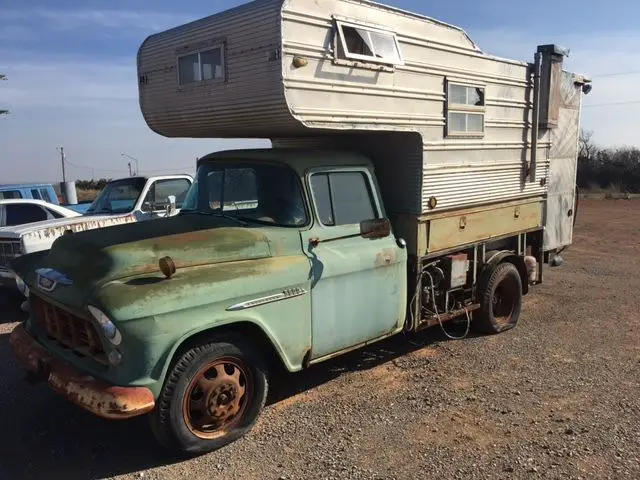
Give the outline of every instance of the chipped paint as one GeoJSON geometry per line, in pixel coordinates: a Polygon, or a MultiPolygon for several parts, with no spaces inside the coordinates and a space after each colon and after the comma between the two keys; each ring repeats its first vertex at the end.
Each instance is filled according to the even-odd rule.
{"type": "Polygon", "coordinates": [[[69,231],[74,233],[129,223],[136,222],[136,217],[132,215],[115,217],[100,217],[97,219],[89,217],[78,217],[84,219],[79,221],[58,226],[50,227],[28,232],[23,235],[25,243],[31,241],[52,240],[62,236],[69,231]]]}

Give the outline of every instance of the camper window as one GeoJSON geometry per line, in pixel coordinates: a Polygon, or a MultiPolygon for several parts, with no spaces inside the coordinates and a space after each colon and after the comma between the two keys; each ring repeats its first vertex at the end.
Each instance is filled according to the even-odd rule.
{"type": "Polygon", "coordinates": [[[483,87],[464,85],[452,83],[448,83],[447,102],[447,135],[465,135],[482,136],[484,132],[485,92],[483,87]]]}
{"type": "Polygon", "coordinates": [[[221,45],[202,51],[192,53],[178,57],[179,83],[183,85],[203,81],[224,78],[224,51],[221,45]]]}
{"type": "Polygon", "coordinates": [[[355,24],[351,24],[339,21],[337,23],[338,42],[337,49],[337,58],[363,61],[368,62],[395,65],[399,65],[403,63],[402,57],[396,35],[394,33],[355,24]]]}

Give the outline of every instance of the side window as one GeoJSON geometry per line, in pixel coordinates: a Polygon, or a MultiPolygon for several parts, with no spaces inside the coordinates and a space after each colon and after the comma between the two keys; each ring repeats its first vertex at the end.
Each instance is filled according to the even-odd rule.
{"type": "Polygon", "coordinates": [[[485,98],[485,91],[484,87],[465,85],[447,82],[447,136],[483,136],[484,132],[485,98]]]}
{"type": "Polygon", "coordinates": [[[13,204],[11,205],[6,205],[6,225],[11,226],[20,225],[30,223],[47,220],[47,215],[46,211],[37,205],[27,204],[13,204]]]}
{"type": "Polygon", "coordinates": [[[22,195],[20,191],[16,190],[10,190],[6,191],[1,191],[0,194],[0,199],[21,199],[22,195]]]}
{"type": "Polygon", "coordinates": [[[39,193],[38,189],[31,189],[31,195],[33,199],[41,199],[40,193],[39,193]]]}
{"type": "Polygon", "coordinates": [[[320,220],[324,225],[331,226],[358,224],[364,220],[376,218],[377,216],[367,177],[362,172],[334,172],[311,175],[311,183],[314,199],[320,220]]]}
{"type": "Polygon", "coordinates": [[[51,209],[47,209],[48,213],[50,214],[52,218],[61,218],[63,217],[62,214],[59,213],[51,209]]]}
{"type": "Polygon", "coordinates": [[[151,203],[153,209],[164,209],[168,204],[168,197],[173,194],[176,198],[176,207],[181,208],[186,196],[186,194],[190,186],[190,182],[186,179],[169,179],[165,180],[159,180],[152,184],[144,201],[151,203]]]}
{"type": "Polygon", "coordinates": [[[224,80],[225,75],[224,68],[224,45],[218,45],[205,50],[183,55],[178,57],[178,75],[179,85],[183,85],[212,80],[224,80]]]}
{"type": "Polygon", "coordinates": [[[52,200],[48,190],[44,188],[43,188],[41,189],[40,190],[40,194],[42,199],[50,203],[52,203],[52,200]]]}

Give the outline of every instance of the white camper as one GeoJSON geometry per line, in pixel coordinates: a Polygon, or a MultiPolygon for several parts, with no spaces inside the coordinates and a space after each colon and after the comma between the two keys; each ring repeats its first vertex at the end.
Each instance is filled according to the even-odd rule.
{"type": "Polygon", "coordinates": [[[581,93],[590,90],[587,78],[562,70],[567,51],[551,44],[538,47],[530,62],[497,58],[482,51],[462,29],[430,18],[365,0],[259,0],[147,38],[138,54],[140,104],[145,120],[154,131],[168,137],[250,137],[271,139],[274,146],[337,147],[363,152],[374,161],[386,205],[401,232],[419,230],[420,236],[405,234],[413,251],[419,255],[506,234],[518,225],[524,230],[544,228],[544,251],[553,251],[571,243],[573,222],[581,93]],[[472,209],[464,229],[453,219],[472,209]],[[519,217],[504,209],[504,205],[519,206],[519,217]]]}

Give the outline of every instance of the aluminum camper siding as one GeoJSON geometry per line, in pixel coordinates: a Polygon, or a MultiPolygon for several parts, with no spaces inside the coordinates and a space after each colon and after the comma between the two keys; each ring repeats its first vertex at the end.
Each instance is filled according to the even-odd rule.
{"type": "Polygon", "coordinates": [[[301,127],[291,116],[284,98],[279,52],[281,43],[280,26],[282,0],[259,0],[148,37],[139,48],[138,56],[139,96],[141,111],[149,127],[156,132],[167,137],[199,137],[203,138],[246,137],[268,137],[268,133],[280,133],[301,127]],[[200,48],[208,42],[212,44],[225,42],[225,80],[203,82],[180,87],[178,81],[177,56],[200,48]]]}
{"type": "Polygon", "coordinates": [[[531,139],[531,78],[527,63],[497,58],[483,53],[461,29],[424,17],[362,0],[285,0],[282,13],[283,71],[286,101],[294,117],[311,129],[418,131],[423,140],[421,155],[397,156],[386,196],[396,199],[393,210],[416,214],[429,212],[429,198],[437,197],[437,211],[543,195],[546,191],[545,179],[548,173],[548,136],[544,131],[539,141],[535,181],[523,181],[523,167],[528,158],[531,139]],[[394,71],[378,71],[335,63],[329,51],[332,47],[332,14],[365,24],[377,25],[396,31],[405,65],[396,66],[394,71]],[[482,138],[464,137],[449,138],[445,136],[446,80],[461,81],[485,87],[485,132],[482,138]],[[291,63],[296,55],[307,58],[308,66],[296,69],[291,63]]]}

